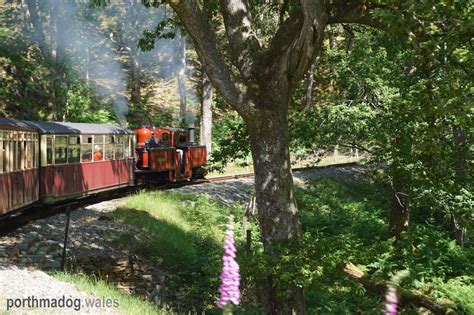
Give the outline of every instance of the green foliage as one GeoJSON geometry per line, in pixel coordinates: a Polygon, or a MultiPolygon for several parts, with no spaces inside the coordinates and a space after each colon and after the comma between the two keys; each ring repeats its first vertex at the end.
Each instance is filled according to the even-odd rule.
{"type": "MultiPolygon", "coordinates": [[[[457,312],[469,314],[472,307],[470,294],[474,288],[473,278],[469,276],[474,273],[473,247],[464,249],[449,239],[446,232],[435,226],[417,226],[412,228],[409,247],[402,243],[394,244],[387,232],[387,222],[390,200],[388,196],[389,187],[379,182],[350,182],[327,178],[314,180],[309,190],[297,189],[296,194],[305,235],[302,240],[274,245],[274,250],[282,259],[276,263],[264,255],[260,245],[256,244],[254,256],[246,256],[242,266],[244,279],[255,286],[265,281],[265,277],[269,276],[276,280],[282,295],[291,283],[305,287],[306,304],[310,314],[351,314],[361,312],[377,315],[383,307],[383,297],[374,296],[367,292],[359,285],[349,280],[342,270],[347,261],[355,263],[372,277],[389,280],[401,270],[409,270],[410,275],[399,284],[405,289],[419,291],[442,303],[446,303],[457,312]]],[[[408,307],[402,310],[402,314],[414,314],[418,312],[408,307]]]]}
{"type": "Polygon", "coordinates": [[[333,28],[329,30],[335,48],[324,51],[317,73],[323,73],[317,81],[330,83],[319,94],[318,105],[303,111],[298,107],[298,95],[291,114],[291,127],[290,131],[292,147],[300,154],[316,153],[320,155],[332,150],[335,146],[357,148],[369,154],[369,161],[386,165],[387,180],[394,182],[394,178],[402,178],[402,187],[393,188],[406,196],[415,212],[413,218],[436,218],[440,223],[452,213],[458,215],[464,226],[468,226],[473,209],[472,195],[466,193],[473,185],[472,179],[467,176],[473,156],[473,147],[469,143],[473,136],[472,81],[469,74],[473,63],[465,52],[472,51],[470,40],[463,35],[464,28],[458,29],[454,26],[464,22],[472,10],[472,5],[458,17],[451,7],[438,4],[433,12],[430,3],[416,4],[408,1],[404,12],[416,12],[411,16],[402,14],[402,20],[390,10],[379,12],[389,25],[398,25],[392,34],[357,28],[333,28]],[[414,29],[408,37],[396,32],[414,29]],[[454,60],[450,52],[459,51],[459,59],[454,60]],[[441,20],[446,18],[447,23],[440,32],[441,20]],[[458,140],[459,129],[464,133],[464,139],[458,140]],[[443,15],[446,8],[448,16],[443,15]]]}
{"type": "MultiPolygon", "coordinates": [[[[410,270],[410,275],[399,284],[405,289],[418,291],[441,303],[447,304],[456,312],[469,314],[472,309],[471,293],[474,288],[474,279],[469,275],[474,274],[474,251],[472,247],[462,248],[449,239],[445,231],[434,225],[417,225],[412,227],[412,238],[406,240],[409,244],[394,244],[387,231],[390,202],[388,186],[378,180],[349,181],[330,177],[315,178],[307,189],[295,189],[304,231],[303,239],[274,244],[270,250],[281,259],[277,261],[264,254],[257,223],[247,223],[247,228],[252,231],[251,251],[247,252],[245,238],[236,225],[237,258],[241,268],[243,301],[242,308],[237,313],[259,312],[258,295],[265,287],[267,276],[274,279],[280,295],[285,295],[290,284],[305,287],[306,304],[309,314],[351,314],[355,313],[378,314],[383,308],[383,296],[374,296],[344,274],[342,270],[347,261],[357,265],[372,277],[388,281],[401,270],[410,270]]],[[[144,232],[135,235],[125,234],[117,240],[122,245],[132,248],[156,261],[169,275],[164,289],[171,305],[182,313],[193,309],[216,313],[213,302],[217,299],[218,277],[221,266],[222,243],[228,215],[232,214],[239,218],[243,217],[243,209],[220,206],[206,197],[169,192],[142,192],[127,199],[125,206],[111,214],[115,219],[139,227],[144,232]]],[[[402,314],[415,314],[418,310],[408,307],[402,310],[402,314]]]]}
{"type": "Polygon", "coordinates": [[[96,123],[110,123],[114,118],[112,114],[113,110],[111,108],[107,109],[99,105],[100,101],[96,95],[92,88],[78,81],[77,83],[69,87],[67,91],[67,102],[64,111],[64,116],[66,121],[96,123]]]}
{"type": "Polygon", "coordinates": [[[154,31],[146,30],[143,33],[143,37],[138,40],[138,46],[144,51],[149,51],[155,49],[155,42],[160,39],[173,39],[175,36],[175,29],[174,29],[176,22],[174,19],[169,18],[161,21],[156,26],[154,31]]]}
{"type": "Polygon", "coordinates": [[[106,123],[116,120],[110,101],[97,95],[90,85],[83,82],[78,75],[79,66],[70,64],[69,60],[63,60],[60,65],[52,60],[51,56],[47,56],[42,53],[30,36],[30,32],[27,27],[28,23],[23,23],[22,8],[16,6],[0,5],[0,12],[1,21],[0,26],[0,73],[5,74],[0,77],[0,111],[3,115],[21,119],[46,120],[56,117],[56,119],[77,122],[87,122],[106,123]]]}
{"type": "Polygon", "coordinates": [[[33,46],[27,43],[25,39],[22,35],[23,27],[12,28],[11,21],[17,19],[22,12],[14,7],[8,10],[0,6],[0,114],[7,116],[13,116],[20,119],[30,118],[31,119],[43,119],[51,113],[51,109],[47,106],[51,91],[51,83],[54,78],[53,70],[49,62],[43,58],[37,49],[33,46]]]}
{"type": "Polygon", "coordinates": [[[112,213],[113,217],[123,222],[139,227],[144,231],[144,235],[123,235],[121,239],[124,243],[148,257],[155,260],[159,266],[169,272],[164,290],[169,303],[182,312],[193,310],[200,310],[214,308],[213,304],[217,299],[218,277],[221,266],[222,244],[228,215],[233,214],[240,218],[242,210],[235,208],[223,207],[203,196],[184,195],[176,192],[142,192],[127,199],[126,206],[112,213]]]}
{"type": "Polygon", "coordinates": [[[223,171],[223,170],[229,162],[235,162],[240,166],[246,166],[247,160],[250,154],[249,136],[242,119],[236,113],[224,113],[218,121],[214,120],[213,129],[213,150],[210,161],[211,171],[223,171]]]}

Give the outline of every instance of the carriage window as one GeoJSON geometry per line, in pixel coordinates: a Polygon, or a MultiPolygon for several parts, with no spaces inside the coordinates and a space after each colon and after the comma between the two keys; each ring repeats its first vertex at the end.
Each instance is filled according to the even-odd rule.
{"type": "Polygon", "coordinates": [[[67,163],[67,136],[56,136],[55,140],[54,157],[55,164],[63,164],[67,163]]]}
{"type": "Polygon", "coordinates": [[[52,138],[50,137],[48,137],[46,141],[46,163],[47,165],[51,165],[53,162],[53,154],[52,143],[53,145],[52,138]]]}
{"type": "Polygon", "coordinates": [[[80,163],[81,151],[80,147],[68,147],[68,163],[80,163]]]}
{"type": "Polygon", "coordinates": [[[104,157],[103,151],[104,145],[104,139],[103,135],[95,135],[94,138],[94,161],[102,161],[104,157]]]}
{"type": "Polygon", "coordinates": [[[168,145],[170,140],[170,136],[169,133],[163,133],[161,137],[161,139],[163,143],[164,144],[168,145]]]}
{"type": "Polygon", "coordinates": [[[32,147],[33,153],[33,168],[37,168],[38,166],[39,160],[38,156],[39,150],[38,151],[39,147],[38,136],[37,134],[33,134],[33,143],[32,147]]]}
{"type": "Polygon", "coordinates": [[[19,139],[18,146],[19,158],[18,169],[20,170],[24,170],[26,167],[26,161],[27,157],[26,152],[26,141],[27,137],[26,133],[22,133],[20,134],[19,135],[19,139]]]}
{"type": "MultiPolygon", "coordinates": [[[[13,140],[9,140],[7,143],[6,153],[7,171],[10,172],[14,170],[14,161],[13,157],[14,147],[14,142],[13,140]]],[[[9,139],[11,139],[13,138],[13,134],[11,133],[10,132],[9,139]]]]}
{"type": "Polygon", "coordinates": [[[81,156],[80,137],[78,136],[69,136],[68,139],[68,163],[79,163],[80,161],[81,156]]]}
{"type": "Polygon", "coordinates": [[[78,136],[69,136],[69,145],[76,145],[80,144],[80,137],[78,136]]]}
{"type": "Polygon", "coordinates": [[[130,156],[130,138],[127,134],[127,136],[124,136],[124,158],[129,158],[130,156]]]}
{"type": "Polygon", "coordinates": [[[115,153],[115,159],[123,159],[124,154],[123,151],[123,147],[124,137],[122,136],[116,136],[115,153]]]}
{"type": "Polygon", "coordinates": [[[29,151],[28,156],[28,160],[27,160],[29,169],[30,168],[35,168],[36,166],[36,142],[32,140],[28,142],[28,149],[29,151]]]}
{"type": "Polygon", "coordinates": [[[15,162],[14,171],[17,171],[21,169],[21,163],[23,159],[23,153],[22,155],[23,147],[23,141],[20,141],[20,136],[21,135],[17,134],[15,136],[15,146],[13,150],[14,150],[14,155],[13,157],[15,162]]]}
{"type": "Polygon", "coordinates": [[[6,140],[4,140],[1,149],[1,156],[0,156],[3,162],[2,171],[4,172],[8,172],[8,164],[9,166],[8,159],[9,155],[8,154],[8,141],[6,140]]]}
{"type": "Polygon", "coordinates": [[[0,174],[3,173],[4,158],[4,153],[2,132],[0,130],[0,174]]]}
{"type": "Polygon", "coordinates": [[[82,154],[81,161],[84,162],[91,162],[92,160],[93,136],[82,136],[81,149],[81,156],[82,154]]]}
{"type": "Polygon", "coordinates": [[[110,160],[114,159],[114,140],[113,136],[105,136],[105,158],[106,160],[110,160]]]}
{"type": "Polygon", "coordinates": [[[175,141],[174,145],[177,146],[185,146],[186,144],[186,135],[182,134],[184,133],[178,132],[180,133],[175,133],[175,141]]]}
{"type": "Polygon", "coordinates": [[[28,141],[25,141],[24,145],[25,147],[25,167],[26,169],[30,169],[33,167],[33,163],[32,150],[33,143],[31,140],[31,134],[27,134],[27,137],[28,141]]]}

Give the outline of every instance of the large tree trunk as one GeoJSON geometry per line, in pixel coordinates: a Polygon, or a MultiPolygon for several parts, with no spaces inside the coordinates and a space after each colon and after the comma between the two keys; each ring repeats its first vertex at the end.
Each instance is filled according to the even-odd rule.
{"type": "MultiPolygon", "coordinates": [[[[301,236],[302,230],[298,215],[297,208],[293,192],[293,182],[288,143],[288,119],[286,111],[275,111],[272,107],[265,109],[260,109],[251,121],[247,121],[250,137],[254,164],[256,197],[261,231],[261,236],[265,251],[275,260],[280,260],[279,254],[271,248],[275,242],[282,241],[301,236]]],[[[269,314],[304,314],[304,303],[303,288],[295,286],[287,287],[285,291],[286,297],[281,296],[282,292],[278,292],[274,284],[274,279],[268,279],[269,290],[267,299],[261,302],[269,314]]]]}
{"type": "Polygon", "coordinates": [[[201,113],[201,120],[200,139],[200,143],[206,146],[207,152],[210,155],[212,148],[212,112],[211,108],[212,104],[212,85],[210,80],[205,72],[203,72],[202,83],[202,90],[201,113]]]}

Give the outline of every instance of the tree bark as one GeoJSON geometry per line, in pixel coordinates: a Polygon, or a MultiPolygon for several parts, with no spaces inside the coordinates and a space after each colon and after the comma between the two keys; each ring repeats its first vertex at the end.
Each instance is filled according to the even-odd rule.
{"type": "Polygon", "coordinates": [[[308,84],[305,97],[305,105],[303,110],[305,111],[310,109],[312,105],[313,91],[314,81],[314,66],[311,66],[308,78],[308,84]]]}
{"type": "Polygon", "coordinates": [[[36,0],[26,0],[28,14],[30,19],[31,26],[33,30],[33,35],[34,39],[38,44],[38,46],[43,54],[43,55],[48,56],[50,55],[43,27],[41,23],[40,18],[38,12],[38,4],[36,0]]]}
{"type": "Polygon", "coordinates": [[[200,139],[200,143],[206,146],[207,153],[210,154],[212,149],[212,112],[211,108],[212,104],[212,94],[213,96],[212,86],[211,82],[205,72],[203,72],[202,83],[202,89],[201,112],[201,120],[200,139]]]}
{"type": "Polygon", "coordinates": [[[61,112],[66,106],[66,96],[65,94],[68,87],[66,77],[66,58],[67,54],[66,50],[68,29],[68,21],[66,21],[64,3],[58,2],[55,6],[51,8],[51,22],[53,26],[54,34],[54,44],[50,45],[52,46],[51,58],[53,62],[53,66],[55,71],[54,90],[54,107],[53,111],[55,120],[67,120],[66,114],[67,110],[63,111],[61,117],[61,112]]]}
{"type": "Polygon", "coordinates": [[[178,30],[175,37],[176,52],[175,57],[176,74],[178,85],[178,89],[180,100],[180,119],[185,119],[187,107],[186,100],[186,87],[185,83],[186,77],[186,44],[185,39],[180,30],[178,30]]]}
{"type": "MultiPolygon", "coordinates": [[[[279,241],[284,241],[292,238],[301,236],[302,232],[293,191],[293,181],[288,144],[288,120],[287,113],[270,109],[265,109],[258,112],[251,121],[247,121],[250,137],[254,164],[256,197],[261,231],[261,237],[266,253],[276,261],[280,259],[279,255],[272,249],[272,245],[279,241]]],[[[303,289],[296,286],[290,286],[285,289],[286,297],[281,297],[272,279],[268,279],[269,291],[266,301],[261,301],[269,314],[304,314],[304,302],[303,289]]]]}
{"type": "Polygon", "coordinates": [[[139,61],[137,48],[133,45],[131,45],[129,54],[131,71],[131,97],[130,99],[132,103],[138,103],[141,98],[141,73],[140,61],[139,61]]]}
{"type": "MultiPolygon", "coordinates": [[[[217,30],[208,15],[203,9],[201,1],[195,0],[178,1],[174,0],[167,0],[187,30],[207,74],[218,92],[244,119],[250,136],[255,172],[255,186],[262,240],[266,252],[272,259],[279,260],[278,253],[273,251],[272,244],[301,236],[302,230],[293,193],[293,181],[291,170],[288,141],[288,106],[292,93],[307,72],[317,56],[322,46],[325,28],[328,22],[336,23],[353,22],[370,24],[371,20],[363,17],[367,13],[365,1],[357,1],[348,8],[347,1],[299,0],[300,6],[290,12],[288,17],[280,26],[268,45],[262,45],[253,23],[252,14],[248,0],[219,0],[219,9],[224,22],[228,46],[230,50],[227,55],[221,52],[222,45],[218,43],[217,30]]],[[[268,314],[304,314],[304,300],[302,288],[290,284],[286,289],[284,297],[278,293],[273,279],[269,279],[270,291],[267,299],[264,304],[268,314]]]]}
{"type": "Polygon", "coordinates": [[[466,130],[462,127],[456,126],[453,130],[454,137],[454,141],[456,153],[456,181],[458,185],[462,186],[466,184],[469,178],[468,161],[469,160],[468,153],[469,152],[468,145],[469,142],[466,130]]]}
{"type": "MultiPolygon", "coordinates": [[[[371,279],[358,268],[351,263],[347,263],[344,269],[346,275],[363,285],[365,289],[374,293],[382,296],[386,294],[389,283],[385,281],[371,279]]],[[[430,310],[435,314],[446,314],[448,309],[444,306],[433,301],[424,295],[401,289],[400,287],[397,287],[397,292],[400,298],[402,304],[413,304],[419,306],[424,307],[430,310]]]]}
{"type": "MultiPolygon", "coordinates": [[[[460,189],[467,186],[469,179],[469,168],[468,170],[469,151],[468,146],[469,142],[466,130],[459,126],[453,128],[454,143],[456,152],[456,164],[455,169],[456,176],[455,180],[459,190],[460,189]]],[[[452,236],[456,241],[459,245],[464,246],[469,243],[469,234],[467,228],[459,224],[458,220],[455,213],[451,213],[450,223],[450,227],[452,231],[452,236]]]]}
{"type": "Polygon", "coordinates": [[[390,214],[389,227],[390,235],[396,237],[396,239],[399,239],[403,231],[407,231],[409,226],[409,195],[406,189],[406,182],[407,178],[398,170],[393,170],[392,185],[393,193],[392,200],[392,204],[390,214]]]}

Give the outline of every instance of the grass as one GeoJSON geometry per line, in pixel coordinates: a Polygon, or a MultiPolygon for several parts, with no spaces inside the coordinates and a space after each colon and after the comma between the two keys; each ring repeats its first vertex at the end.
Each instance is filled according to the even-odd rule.
{"type": "MultiPolygon", "coordinates": [[[[403,288],[420,292],[439,302],[447,303],[457,314],[474,314],[472,299],[474,291],[473,265],[474,253],[472,248],[462,248],[456,245],[442,228],[422,222],[413,221],[409,246],[401,242],[396,247],[388,235],[389,188],[382,184],[373,182],[346,182],[340,179],[320,178],[313,181],[309,189],[295,189],[305,236],[300,241],[287,244],[276,244],[274,251],[282,257],[278,263],[268,260],[263,253],[257,225],[249,225],[253,232],[252,250],[250,254],[246,252],[244,237],[236,224],[237,258],[241,267],[243,303],[242,308],[236,313],[259,313],[256,296],[267,277],[272,277],[281,293],[285,294],[285,288],[290,284],[304,286],[308,314],[379,314],[383,308],[383,298],[367,292],[358,284],[348,279],[341,270],[347,262],[352,262],[372,277],[387,280],[399,270],[410,269],[410,276],[401,283],[403,288]]],[[[228,214],[234,214],[238,220],[243,216],[243,209],[222,206],[205,197],[174,192],[149,192],[143,191],[127,199],[125,206],[111,214],[115,219],[141,228],[144,233],[137,235],[123,234],[116,240],[121,244],[146,255],[169,274],[164,287],[167,302],[179,313],[195,312],[218,313],[214,306],[219,284],[218,276],[221,268],[222,241],[228,214]]],[[[419,310],[409,307],[402,309],[401,314],[418,314],[419,310]]]]}
{"type": "Polygon", "coordinates": [[[199,312],[214,308],[213,304],[217,297],[216,291],[219,285],[218,275],[221,267],[220,258],[222,251],[222,243],[228,216],[233,214],[240,218],[242,212],[240,208],[223,207],[203,196],[187,195],[174,192],[142,192],[129,198],[124,207],[113,212],[112,217],[125,223],[139,227],[144,231],[144,235],[130,235],[122,234],[117,241],[130,247],[153,260],[170,274],[165,283],[165,298],[180,312],[195,310],[199,312]]]}
{"type": "Polygon", "coordinates": [[[93,277],[80,274],[73,274],[65,272],[54,272],[52,275],[59,280],[73,284],[78,289],[82,291],[96,296],[102,298],[113,300],[117,300],[119,305],[117,310],[127,314],[142,314],[146,315],[157,314],[166,314],[166,311],[159,311],[156,306],[148,302],[141,300],[136,297],[130,296],[102,280],[97,279],[93,277]]]}

